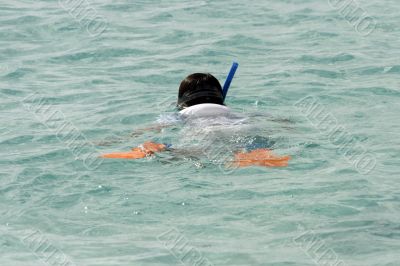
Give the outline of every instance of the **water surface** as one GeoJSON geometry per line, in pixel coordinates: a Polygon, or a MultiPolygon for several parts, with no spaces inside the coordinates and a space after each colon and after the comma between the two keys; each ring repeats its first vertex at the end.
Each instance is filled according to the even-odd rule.
{"type": "Polygon", "coordinates": [[[267,1],[126,1],[93,1],[80,7],[96,11],[105,24],[97,32],[88,18],[82,18],[63,1],[19,1],[0,1],[0,154],[0,265],[6,265],[68,265],[180,265],[200,265],[233,265],[399,265],[400,234],[399,153],[399,84],[400,8],[396,0],[356,2],[377,24],[368,36],[328,1],[305,0],[267,1]],[[172,159],[166,154],[156,158],[138,161],[96,161],[94,155],[114,151],[125,151],[149,139],[180,145],[185,144],[180,127],[128,137],[135,130],[151,125],[163,114],[174,112],[174,103],[180,81],[192,72],[211,72],[223,83],[233,59],[241,63],[226,103],[237,113],[252,117],[257,135],[273,140],[276,152],[293,156],[288,168],[250,168],[228,171],[203,156],[200,162],[189,157],[172,159]],[[327,130],[334,120],[346,135],[348,142],[333,138],[327,130]],[[363,167],[359,155],[365,153],[376,162],[371,168],[363,167]],[[107,147],[98,143],[121,138],[119,142],[107,147]],[[331,118],[325,121],[310,106],[331,118]],[[332,258],[327,264],[325,253],[332,258]]]}

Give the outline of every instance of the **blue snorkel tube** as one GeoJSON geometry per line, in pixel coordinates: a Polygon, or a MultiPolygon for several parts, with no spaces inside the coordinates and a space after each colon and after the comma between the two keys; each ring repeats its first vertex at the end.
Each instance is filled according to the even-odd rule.
{"type": "Polygon", "coordinates": [[[227,78],[223,87],[223,101],[225,101],[226,96],[230,87],[232,81],[238,68],[239,64],[237,62],[233,62],[233,64],[227,78]]]}

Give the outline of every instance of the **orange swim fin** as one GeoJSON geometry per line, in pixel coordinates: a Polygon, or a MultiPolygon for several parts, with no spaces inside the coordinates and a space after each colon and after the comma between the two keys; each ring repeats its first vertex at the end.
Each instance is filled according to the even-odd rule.
{"type": "Polygon", "coordinates": [[[265,149],[258,149],[248,152],[239,152],[235,154],[235,159],[233,165],[237,167],[257,166],[272,167],[284,167],[288,166],[288,161],[292,158],[289,156],[278,156],[273,154],[271,150],[265,149]]]}
{"type": "Polygon", "coordinates": [[[130,152],[120,152],[105,154],[100,156],[101,158],[114,159],[141,159],[154,154],[154,153],[163,151],[167,148],[164,144],[160,144],[152,142],[146,142],[140,147],[133,148],[130,152]]]}
{"type": "Polygon", "coordinates": [[[101,158],[114,159],[139,159],[144,158],[148,155],[146,153],[139,148],[135,148],[130,152],[120,152],[112,153],[101,155],[101,158]]]}

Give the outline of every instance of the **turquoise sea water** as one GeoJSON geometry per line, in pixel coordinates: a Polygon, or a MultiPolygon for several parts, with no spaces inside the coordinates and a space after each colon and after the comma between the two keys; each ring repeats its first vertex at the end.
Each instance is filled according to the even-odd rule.
{"type": "Polygon", "coordinates": [[[48,1],[2,0],[0,6],[0,266],[61,265],[91,266],[106,265],[400,265],[400,194],[399,190],[400,40],[400,4],[395,0],[341,1],[361,13],[347,13],[337,1],[297,0],[269,1],[155,1],[48,1]],[[211,72],[223,83],[233,59],[241,63],[226,102],[236,113],[249,118],[251,127],[241,132],[226,127],[223,140],[231,144],[257,142],[256,135],[271,140],[276,153],[292,155],[289,168],[261,168],[227,169],[208,153],[175,157],[167,153],[156,158],[134,161],[97,161],[97,154],[115,151],[126,151],[150,139],[183,147],[194,147],[192,129],[175,127],[157,132],[131,133],[173,114],[179,82],[192,72],[211,72]]]}

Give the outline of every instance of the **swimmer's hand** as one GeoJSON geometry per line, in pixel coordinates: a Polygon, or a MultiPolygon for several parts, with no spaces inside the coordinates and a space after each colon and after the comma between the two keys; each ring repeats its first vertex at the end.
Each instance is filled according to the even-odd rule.
{"type": "Polygon", "coordinates": [[[292,158],[289,156],[278,156],[273,154],[271,150],[265,149],[258,149],[248,152],[239,152],[235,154],[235,158],[231,166],[234,167],[262,166],[267,167],[283,167],[288,166],[288,161],[292,158]]]}
{"type": "Polygon", "coordinates": [[[144,150],[150,153],[162,152],[163,151],[167,148],[165,144],[161,144],[148,141],[149,142],[145,142],[142,146],[144,150]]]}
{"type": "Polygon", "coordinates": [[[101,158],[114,159],[140,159],[154,155],[155,153],[164,151],[167,148],[166,145],[152,142],[149,141],[144,143],[138,147],[134,148],[129,152],[121,152],[106,154],[100,156],[101,158]]]}

